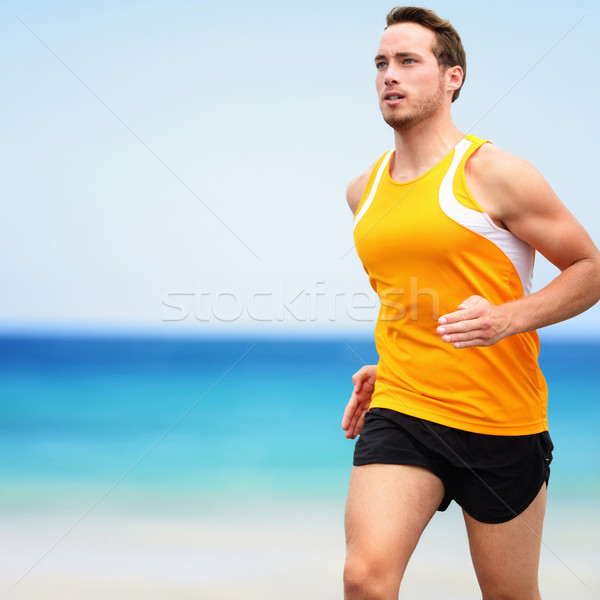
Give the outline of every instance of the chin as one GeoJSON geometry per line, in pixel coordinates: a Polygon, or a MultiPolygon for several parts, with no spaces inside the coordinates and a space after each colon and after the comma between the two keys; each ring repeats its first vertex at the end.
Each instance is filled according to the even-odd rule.
{"type": "Polygon", "coordinates": [[[383,113],[383,118],[386,123],[396,131],[404,131],[408,129],[412,126],[416,124],[417,120],[414,115],[406,114],[402,115],[386,113],[383,113]]]}

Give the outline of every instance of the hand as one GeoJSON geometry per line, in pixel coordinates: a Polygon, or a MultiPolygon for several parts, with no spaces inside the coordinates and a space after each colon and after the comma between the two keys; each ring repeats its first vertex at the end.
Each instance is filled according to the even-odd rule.
{"type": "Polygon", "coordinates": [[[353,439],[361,433],[365,415],[370,406],[372,394],[374,389],[377,369],[377,365],[367,365],[363,367],[352,376],[352,380],[354,387],[351,397],[346,407],[342,421],[342,429],[346,432],[345,437],[349,439],[353,439]]]}
{"type": "Polygon", "coordinates": [[[491,346],[510,334],[510,321],[502,307],[506,305],[496,306],[481,296],[473,295],[458,306],[459,310],[440,317],[438,321],[437,333],[442,336],[444,342],[453,343],[454,348],[464,348],[476,346],[491,346]]]}

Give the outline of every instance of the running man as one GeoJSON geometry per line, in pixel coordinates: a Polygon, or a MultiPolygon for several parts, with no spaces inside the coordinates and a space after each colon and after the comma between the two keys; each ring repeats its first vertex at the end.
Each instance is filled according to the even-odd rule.
{"type": "Polygon", "coordinates": [[[356,249],[381,303],[375,334],[379,365],[365,366],[353,376],[354,389],[341,422],[347,438],[357,437],[346,510],[347,557],[344,572],[345,599],[397,599],[405,568],[424,528],[437,510],[444,510],[453,499],[462,507],[473,563],[484,599],[539,599],[538,566],[552,443],[548,433],[546,384],[538,365],[539,338],[534,330],[575,316],[592,306],[600,298],[600,254],[591,239],[533,166],[483,140],[460,132],[451,119],[451,103],[458,97],[465,78],[466,62],[461,39],[450,23],[425,8],[395,7],[389,14],[375,61],[377,94],[384,119],[394,132],[395,147],[348,184],[347,199],[353,214],[356,249]],[[560,269],[560,274],[542,290],[530,294],[535,249],[560,269]]]}

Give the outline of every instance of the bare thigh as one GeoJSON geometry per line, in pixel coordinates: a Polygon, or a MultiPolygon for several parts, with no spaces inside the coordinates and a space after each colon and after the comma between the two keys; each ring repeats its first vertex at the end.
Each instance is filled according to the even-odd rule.
{"type": "Polygon", "coordinates": [[[376,597],[387,598],[397,598],[400,582],[409,559],[425,527],[436,511],[444,495],[444,485],[434,474],[422,467],[406,465],[371,464],[352,468],[345,520],[347,547],[347,556],[345,573],[346,585],[346,598],[376,597]],[[379,589],[367,594],[355,590],[364,591],[366,581],[371,586],[378,585],[379,589]]]}
{"type": "Polygon", "coordinates": [[[544,484],[537,496],[529,507],[517,517],[507,522],[499,524],[488,524],[479,522],[463,512],[468,533],[471,555],[484,600],[498,598],[529,600],[540,599],[538,587],[538,571],[546,497],[546,485],[544,484]]]}

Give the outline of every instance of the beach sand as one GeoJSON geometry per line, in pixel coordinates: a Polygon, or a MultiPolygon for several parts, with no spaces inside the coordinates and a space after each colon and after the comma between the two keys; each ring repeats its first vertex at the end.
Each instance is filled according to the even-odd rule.
{"type": "MultiPolygon", "coordinates": [[[[341,575],[344,557],[343,501],[287,500],[265,503],[224,502],[216,505],[178,512],[142,510],[128,514],[97,509],[80,522],[29,574],[22,578],[86,512],[14,512],[0,516],[1,541],[0,596],[7,600],[203,600],[276,600],[326,600],[342,598],[341,575]]],[[[586,599],[600,598],[600,553],[597,540],[600,520],[590,507],[566,503],[556,505],[549,502],[540,570],[541,587],[543,600],[586,599]]],[[[471,565],[460,510],[454,505],[445,513],[436,516],[423,536],[409,566],[399,598],[459,600],[481,598],[471,565]]]]}

